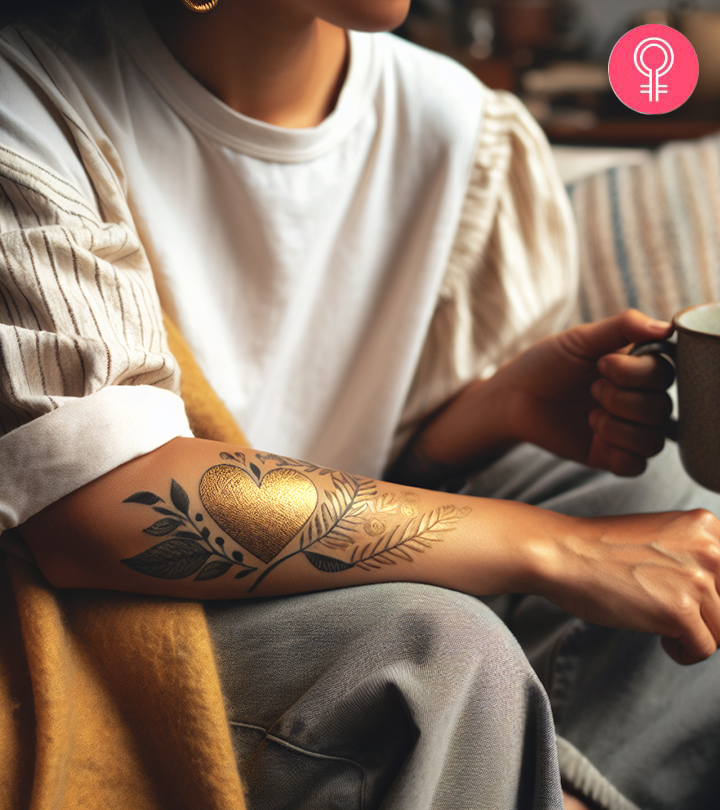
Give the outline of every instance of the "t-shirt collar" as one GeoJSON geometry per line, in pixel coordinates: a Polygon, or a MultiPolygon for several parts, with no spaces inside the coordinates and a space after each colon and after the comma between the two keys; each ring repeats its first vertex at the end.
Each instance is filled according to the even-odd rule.
{"type": "Polygon", "coordinates": [[[190,128],[231,149],[259,159],[276,162],[302,162],[312,160],[327,152],[346,137],[371,104],[379,76],[377,48],[372,35],[358,32],[349,32],[350,59],[347,74],[335,108],[318,126],[307,128],[287,128],[275,126],[241,114],[227,105],[203,86],[176,60],[155,31],[137,0],[116,1],[108,3],[114,26],[132,57],[159,94],[190,128]]]}

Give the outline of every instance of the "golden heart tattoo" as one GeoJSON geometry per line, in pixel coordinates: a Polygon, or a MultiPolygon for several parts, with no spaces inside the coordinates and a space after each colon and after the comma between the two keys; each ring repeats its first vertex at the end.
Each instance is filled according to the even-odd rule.
{"type": "Polygon", "coordinates": [[[298,533],[314,512],[318,501],[318,493],[310,478],[294,469],[274,469],[267,473],[258,483],[244,470],[228,464],[221,464],[208,469],[201,479],[199,493],[204,507],[216,523],[236,542],[267,565],[298,533]]]}

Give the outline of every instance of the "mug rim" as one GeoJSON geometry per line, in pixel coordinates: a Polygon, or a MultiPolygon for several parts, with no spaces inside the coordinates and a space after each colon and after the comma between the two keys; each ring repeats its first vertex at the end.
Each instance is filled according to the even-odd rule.
{"type": "Polygon", "coordinates": [[[679,323],[679,318],[689,312],[698,309],[711,306],[716,307],[720,310],[720,302],[707,302],[699,304],[693,305],[686,307],[675,314],[672,319],[672,324],[678,332],[684,332],[691,335],[700,335],[718,340],[720,340],[720,334],[707,332],[699,329],[693,329],[679,323]]]}

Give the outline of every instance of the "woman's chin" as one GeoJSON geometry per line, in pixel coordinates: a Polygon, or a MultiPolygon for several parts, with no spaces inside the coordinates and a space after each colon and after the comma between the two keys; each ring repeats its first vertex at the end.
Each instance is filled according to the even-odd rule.
{"type": "Polygon", "coordinates": [[[315,13],[326,21],[345,29],[369,32],[375,32],[392,30],[400,26],[407,16],[411,0],[344,0],[340,3],[336,0],[311,0],[315,13]]]}

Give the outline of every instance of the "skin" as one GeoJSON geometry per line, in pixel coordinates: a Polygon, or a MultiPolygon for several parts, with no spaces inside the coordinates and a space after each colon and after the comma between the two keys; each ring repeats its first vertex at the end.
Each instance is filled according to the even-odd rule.
{"type": "MultiPolygon", "coordinates": [[[[595,324],[581,326],[542,340],[501,368],[491,380],[473,382],[441,410],[409,447],[405,457],[411,462],[413,452],[435,462],[441,475],[451,470],[474,470],[521,440],[535,443],[565,458],[625,476],[637,475],[644,471],[647,458],[659,453],[664,444],[664,427],[672,411],[672,403],[665,390],[675,379],[671,365],[660,358],[629,356],[626,345],[643,339],[642,334],[668,334],[669,324],[655,323],[631,310],[620,317],[595,324]]],[[[391,473],[402,480],[407,464],[402,457],[391,473]]],[[[437,484],[432,464],[427,464],[425,485],[437,484]]]]}
{"type": "MultiPolygon", "coordinates": [[[[568,517],[519,503],[411,489],[413,480],[401,483],[373,482],[378,493],[401,498],[410,490],[420,514],[447,506],[471,512],[442,535],[442,541],[411,560],[369,571],[353,570],[331,574],[319,572],[296,556],[250,593],[245,579],[159,580],[131,570],[122,562],[153,545],[146,534],[147,508],[124,502],[135,492],[149,490],[167,498],[171,478],[180,482],[196,504],[203,475],[220,460],[220,453],[236,453],[240,449],[196,439],[177,439],[149,454],[122,466],[45,509],[21,528],[47,578],[59,587],[93,587],[207,599],[291,593],[389,580],[425,582],[478,595],[512,592],[538,593],[582,618],[605,625],[652,632],[664,637],[665,650],[681,664],[695,663],[714,653],[720,638],[720,522],[706,510],[601,518],[568,517]]],[[[632,310],[605,321],[576,328],[538,342],[481,385],[469,387],[419,435],[419,442],[442,431],[455,440],[458,429],[479,458],[496,448],[482,444],[483,437],[501,436],[504,444],[526,439],[549,449],[573,448],[573,459],[606,460],[611,467],[635,469],[649,435],[661,437],[661,428],[652,426],[666,394],[659,389],[668,375],[660,360],[606,353],[614,338],[617,350],[626,348],[626,341],[664,337],[670,329],[632,310]],[[629,379],[644,386],[624,389],[590,369],[599,365],[617,375],[631,367],[629,379]],[[605,407],[595,407],[589,392],[599,378],[613,393],[605,407]],[[474,413],[470,423],[451,420],[452,411],[471,411],[481,391],[486,408],[474,413]],[[555,405],[562,411],[580,411],[579,418],[554,418],[555,405]],[[580,354],[568,352],[568,346],[581,347],[580,354]],[[627,419],[628,408],[635,409],[633,422],[627,419]],[[578,373],[578,367],[587,369],[588,380],[578,373]]],[[[327,479],[319,472],[306,474],[320,494],[327,489],[327,479]]],[[[361,530],[349,532],[358,547],[368,539],[361,530]]],[[[263,476],[276,462],[258,462],[263,476]]],[[[444,459],[450,466],[457,460],[447,453],[444,459]]],[[[458,466],[468,466],[464,452],[458,466]]],[[[287,498],[277,497],[278,511],[287,498]]]]}
{"type": "Polygon", "coordinates": [[[146,0],[145,4],[149,17],[173,54],[201,83],[232,108],[250,117],[278,126],[300,128],[318,125],[333,110],[347,67],[347,29],[379,31],[392,29],[402,22],[408,12],[409,0],[348,0],[339,4],[333,0],[265,0],[261,3],[223,2],[211,13],[201,15],[191,12],[175,0],[146,0]]]}
{"type": "MultiPolygon", "coordinates": [[[[422,514],[452,508],[458,517],[425,550],[376,568],[324,572],[309,564],[297,534],[284,549],[290,557],[261,580],[261,576],[280,556],[265,564],[244,547],[244,565],[254,571],[239,580],[228,574],[206,581],[157,578],[132,569],[127,563],[159,542],[146,534],[151,506],[126,501],[137,491],[155,491],[167,507],[171,477],[183,487],[192,502],[191,513],[203,509],[205,523],[231,548],[232,536],[212,519],[219,506],[201,495],[203,476],[220,462],[220,453],[256,459],[265,476],[282,463],[253,456],[254,451],[196,439],[178,439],[111,472],[45,509],[20,528],[46,576],[55,586],[100,588],[204,599],[283,594],[392,580],[427,582],[477,595],[516,592],[541,594],[579,616],[598,623],[660,634],[668,654],[683,665],[705,659],[716,650],[720,636],[720,522],[703,510],[612,518],[573,518],[514,502],[472,498],[414,488],[480,467],[517,442],[529,441],[565,457],[622,475],[637,475],[663,444],[663,428],[671,408],[665,389],[672,381],[672,369],[660,357],[629,357],[628,346],[637,341],[667,337],[671,327],[631,311],[599,323],[578,327],[541,341],[500,369],[490,380],[472,382],[424,425],[385,481],[374,482],[377,505],[410,503],[422,514]]],[[[178,60],[213,93],[240,113],[277,126],[306,127],[318,125],[333,110],[347,67],[347,28],[371,31],[395,28],[407,13],[408,0],[265,0],[261,3],[222,2],[212,14],[194,15],[174,0],[146,0],[147,11],[158,32],[178,60]]],[[[349,545],[327,553],[346,561],[351,549],[368,543],[368,522],[348,530],[349,545]]],[[[322,498],[329,475],[305,470],[301,473],[322,498]]],[[[401,528],[401,512],[395,510],[388,523],[401,528]]],[[[579,800],[566,796],[566,808],[585,807],[579,800]]]]}
{"type": "Polygon", "coordinates": [[[588,810],[588,807],[581,801],[577,797],[564,793],[565,810],[588,810]]]}

